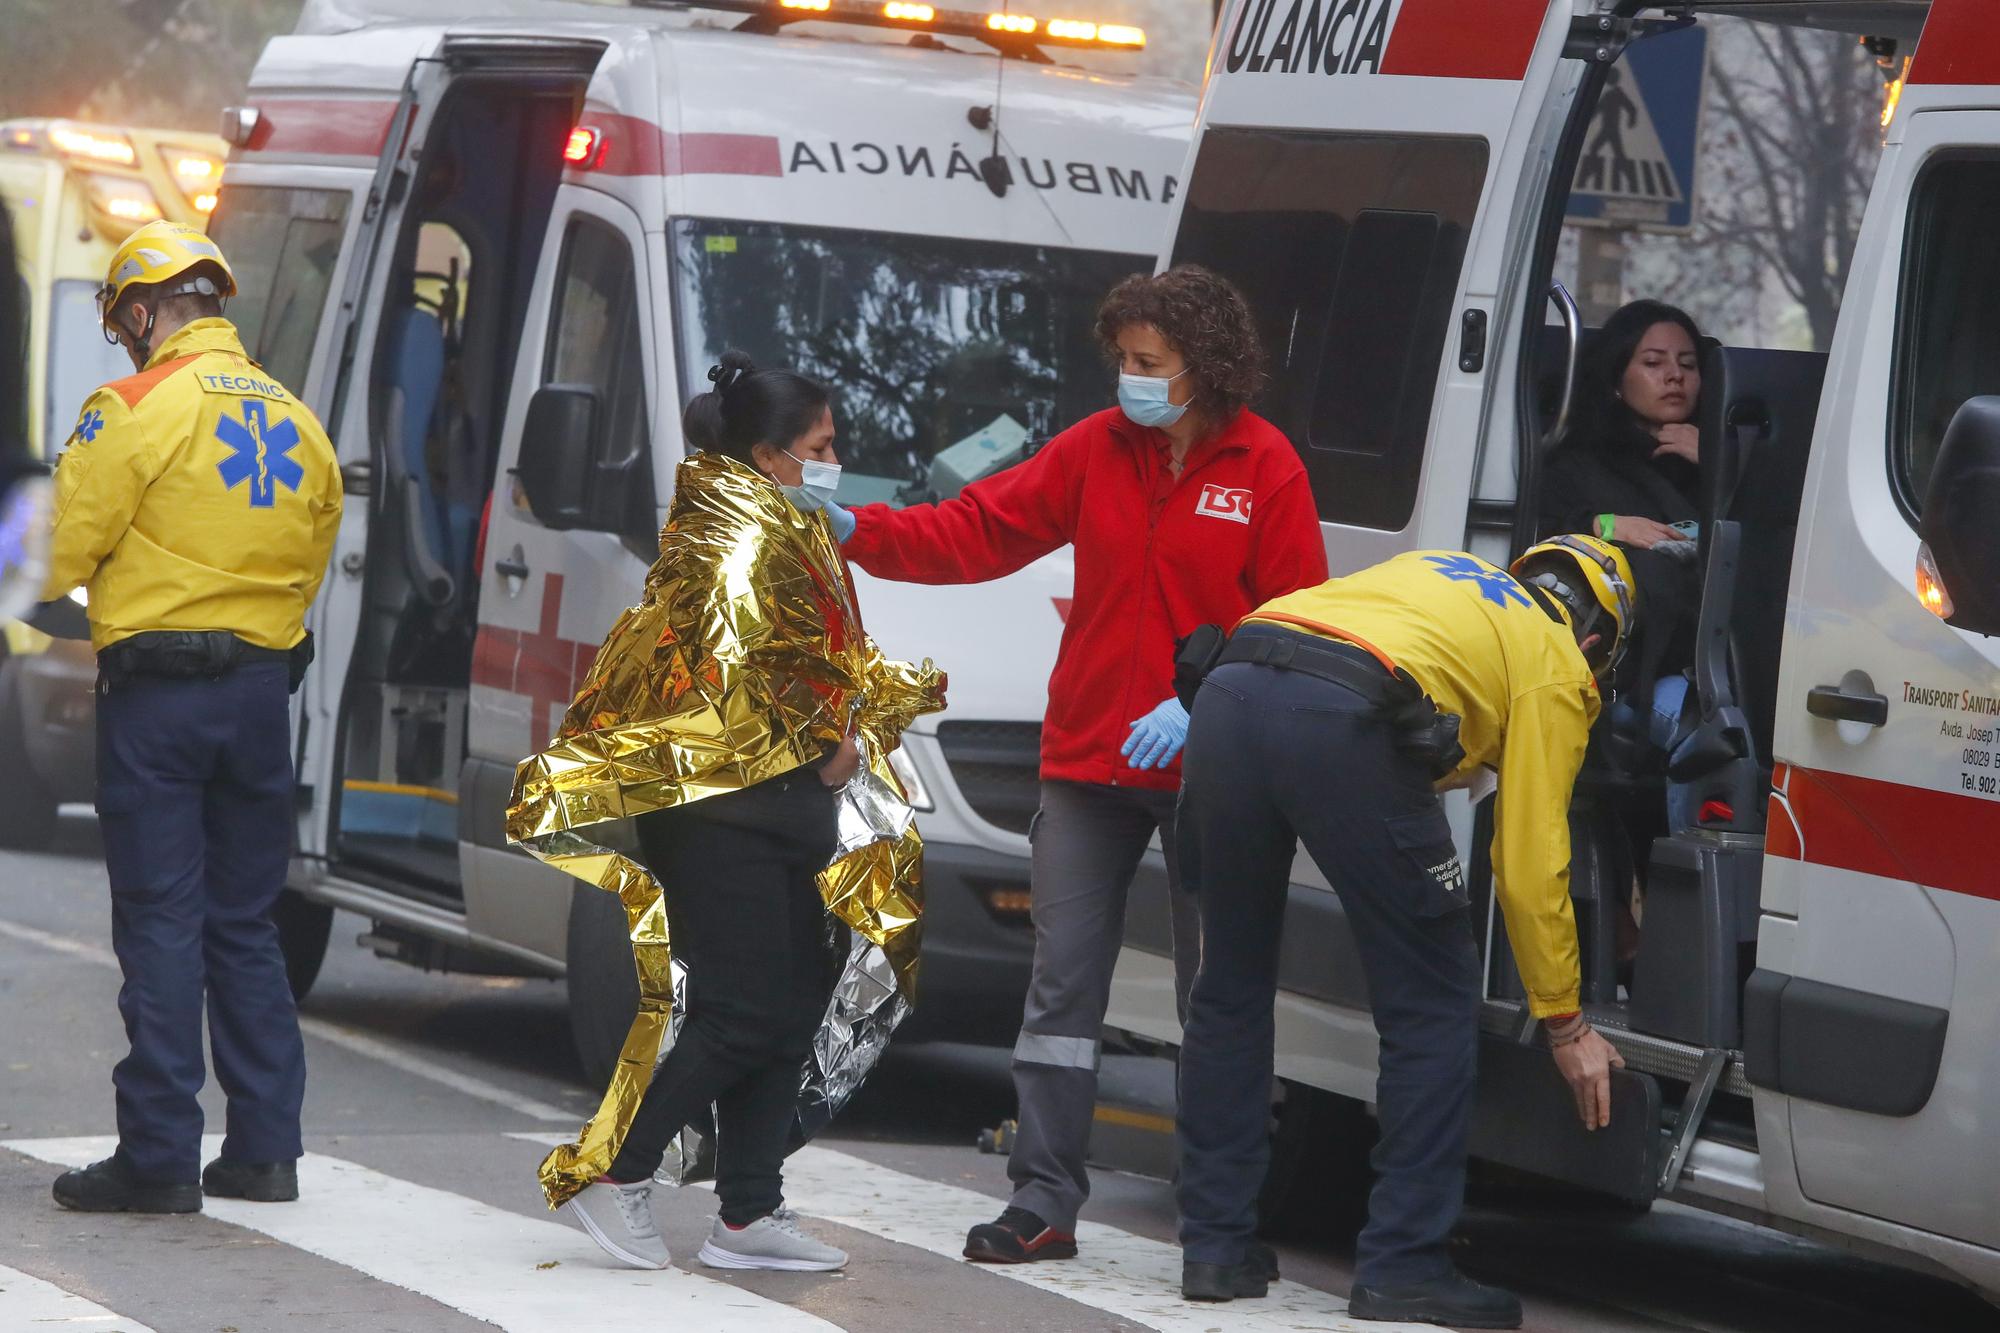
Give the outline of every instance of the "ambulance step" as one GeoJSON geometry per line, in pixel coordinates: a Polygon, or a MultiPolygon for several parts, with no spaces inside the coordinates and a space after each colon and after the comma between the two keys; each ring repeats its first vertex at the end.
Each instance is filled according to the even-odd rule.
{"type": "MultiPolygon", "coordinates": [[[[1702,1047],[1630,1030],[1616,1007],[1586,1006],[1588,1020],[1615,1044],[1629,1069],[1688,1084],[1697,1083],[1707,1051],[1702,1047]]],[[[1517,1001],[1489,999],[1484,1003],[1481,1022],[1483,1032],[1517,1038],[1529,1020],[1525,1007],[1517,1001]]],[[[1744,1076],[1741,1051],[1730,1051],[1715,1090],[1722,1094],[1747,1098],[1752,1091],[1744,1076]]]]}

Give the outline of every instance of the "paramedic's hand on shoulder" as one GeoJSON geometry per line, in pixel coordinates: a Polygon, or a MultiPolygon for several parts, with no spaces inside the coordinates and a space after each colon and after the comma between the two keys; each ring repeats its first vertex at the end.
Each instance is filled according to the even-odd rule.
{"type": "Polygon", "coordinates": [[[1172,763],[1186,744],[1190,715],[1177,697],[1169,697],[1144,716],[1130,723],[1131,732],[1121,748],[1121,754],[1127,758],[1132,768],[1141,770],[1163,768],[1172,763]]]}
{"type": "Polygon", "coordinates": [[[1570,1087],[1579,1116],[1588,1131],[1609,1126],[1611,1114],[1610,1070],[1626,1066],[1616,1049],[1578,1013],[1545,1020],[1544,1025],[1558,1069],[1570,1087]]]}
{"type": "Polygon", "coordinates": [[[857,521],[850,511],[831,500],[824,500],[821,507],[828,517],[837,541],[844,544],[852,537],[856,529],[857,521]]]}

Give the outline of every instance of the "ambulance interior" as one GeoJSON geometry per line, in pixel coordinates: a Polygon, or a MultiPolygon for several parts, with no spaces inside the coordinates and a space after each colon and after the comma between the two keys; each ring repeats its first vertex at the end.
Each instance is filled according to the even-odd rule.
{"type": "MultiPolygon", "coordinates": [[[[1713,1054],[1744,1050],[1745,987],[1755,964],[1766,815],[1772,780],[1778,674],[1794,543],[1827,362],[1826,352],[1727,345],[1706,336],[1700,349],[1698,546],[1686,738],[1668,755],[1652,747],[1606,703],[1571,804],[1571,893],[1578,923],[1585,1009],[1606,1026],[1713,1054]],[[1686,790],[1695,826],[1670,834],[1665,815],[1669,783],[1686,790]],[[1635,898],[1636,942],[1617,926],[1635,898]]],[[[1572,170],[1558,170],[1546,200],[1530,292],[1550,292],[1551,303],[1531,302],[1527,349],[1519,367],[1520,495],[1535,497],[1540,461],[1559,432],[1572,346],[1594,332],[1558,318],[1563,298],[1551,290],[1557,236],[1567,209],[1572,170]]],[[[1666,1058],[1643,1065],[1659,1078],[1680,1122],[1699,1121],[1701,1134],[1756,1145],[1741,1064],[1666,1058]]],[[[1572,167],[1608,70],[1586,73],[1558,161],[1572,167]]],[[[1855,12],[1716,4],[1699,9],[1839,28],[1855,12]]],[[[1532,499],[1509,512],[1475,516],[1475,524],[1506,535],[1516,551],[1538,536],[1532,499]]],[[[1503,932],[1492,931],[1492,995],[1522,997],[1503,932]]],[[[1918,34],[1904,16],[1871,12],[1867,36],[1912,50],[1918,34]]],[[[1490,805],[1476,821],[1474,882],[1490,896],[1490,805]]],[[[1639,26],[1634,43],[1685,25],[1671,17],[1639,26]]],[[[1647,703],[1633,699],[1624,717],[1645,718],[1647,703]]]]}
{"type": "Polygon", "coordinates": [[[454,899],[459,898],[457,801],[479,585],[476,551],[523,327],[580,87],[572,75],[464,76],[451,84],[430,129],[398,235],[381,257],[388,276],[368,391],[372,438],[376,441],[364,607],[341,709],[343,781],[334,818],[339,860],[454,899]]]}

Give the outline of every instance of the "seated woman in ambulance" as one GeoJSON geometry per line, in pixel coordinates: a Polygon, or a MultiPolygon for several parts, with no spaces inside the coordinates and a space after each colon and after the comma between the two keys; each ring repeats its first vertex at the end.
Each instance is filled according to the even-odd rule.
{"type": "Polygon", "coordinates": [[[1699,434],[1694,422],[1701,388],[1698,327],[1684,311],[1661,302],[1639,299],[1616,311],[1582,349],[1571,423],[1542,465],[1538,527],[1543,535],[1587,531],[1628,548],[1640,598],[1647,608],[1645,627],[1614,681],[1614,727],[1621,715],[1659,751],[1669,754],[1684,737],[1690,682],[1684,673],[1691,662],[1698,584],[1694,561],[1699,511],[1699,434]],[[1650,711],[1642,729],[1632,700],[1650,700],[1650,711]]]}

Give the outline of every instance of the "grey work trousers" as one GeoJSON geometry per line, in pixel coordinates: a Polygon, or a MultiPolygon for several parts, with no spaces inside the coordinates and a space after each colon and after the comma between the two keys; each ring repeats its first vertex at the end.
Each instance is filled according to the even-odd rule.
{"type": "Polygon", "coordinates": [[[1033,831],[1031,906],[1036,944],[1021,1033],[1011,1062],[1018,1103],[1018,1133],[1009,1161],[1013,1206],[1028,1209],[1056,1230],[1072,1231],[1089,1189],[1085,1158],[1094,1115],[1102,1030],[1113,972],[1124,935],[1128,889],[1155,829],[1162,838],[1169,879],[1178,1009],[1182,1019],[1199,957],[1199,929],[1193,898],[1181,890],[1175,832],[1176,793],[1079,782],[1044,781],[1033,831]]]}

